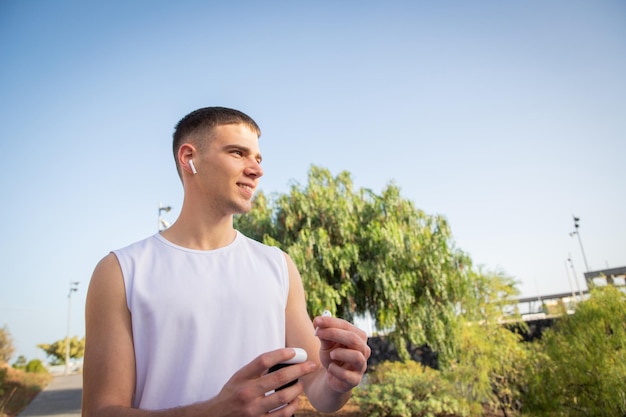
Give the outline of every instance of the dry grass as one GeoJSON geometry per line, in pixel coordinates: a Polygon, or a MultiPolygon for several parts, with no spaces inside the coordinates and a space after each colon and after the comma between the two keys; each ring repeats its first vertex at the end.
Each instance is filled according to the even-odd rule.
{"type": "Polygon", "coordinates": [[[50,374],[34,373],[27,373],[13,368],[7,365],[0,365],[0,372],[6,372],[4,382],[0,388],[0,417],[14,417],[27,406],[38,393],[51,381],[52,377],[50,374]]]}
{"type": "Polygon", "coordinates": [[[323,413],[316,411],[304,395],[300,399],[300,406],[298,412],[296,413],[296,417],[327,417],[330,415],[334,416],[347,417],[364,417],[365,415],[361,413],[357,405],[351,400],[339,411],[335,413],[331,414],[323,413]]]}

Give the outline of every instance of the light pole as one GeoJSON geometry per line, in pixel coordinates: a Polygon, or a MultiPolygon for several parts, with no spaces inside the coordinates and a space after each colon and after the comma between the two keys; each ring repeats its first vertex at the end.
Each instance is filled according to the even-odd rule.
{"type": "Polygon", "coordinates": [[[67,330],[65,348],[65,375],[69,375],[70,371],[69,367],[70,355],[70,331],[71,309],[71,298],[72,292],[77,291],[77,287],[79,283],[78,281],[70,281],[70,286],[68,296],[68,311],[67,326],[67,330]]]}
{"type": "MultiPolygon", "coordinates": [[[[576,297],[574,287],[572,284],[571,278],[570,276],[569,269],[567,263],[567,259],[565,262],[564,260],[566,272],[571,291],[572,291],[572,298],[575,300],[576,297]]],[[[575,277],[574,277],[575,279],[577,278],[575,277]]],[[[569,258],[568,259],[569,261],[569,258]]]]}
{"type": "Polygon", "coordinates": [[[577,235],[582,254],[585,265],[586,271],[584,272],[589,272],[589,269],[585,253],[583,247],[580,235],[579,228],[579,224],[580,218],[575,216],[573,216],[575,230],[569,234],[572,238],[575,235],[577,235]]]}
{"type": "Polygon", "coordinates": [[[171,206],[163,206],[160,202],[158,212],[158,231],[162,231],[168,228],[169,224],[166,220],[161,217],[161,213],[163,212],[167,212],[171,211],[171,206]]]}
{"type": "Polygon", "coordinates": [[[582,302],[583,294],[580,287],[578,279],[576,275],[576,272],[574,268],[573,262],[571,258],[571,254],[568,254],[568,260],[573,273],[574,279],[575,282],[582,302]]]}

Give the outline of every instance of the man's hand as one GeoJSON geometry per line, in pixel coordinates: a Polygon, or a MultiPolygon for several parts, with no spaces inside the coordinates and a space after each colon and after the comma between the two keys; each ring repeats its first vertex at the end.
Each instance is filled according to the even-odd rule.
{"type": "Polygon", "coordinates": [[[298,408],[299,396],[303,391],[303,386],[300,382],[279,391],[273,391],[290,382],[315,371],[317,367],[316,362],[309,361],[284,368],[268,374],[268,368],[294,357],[295,351],[289,348],[285,348],[262,354],[234,374],[214,399],[210,400],[212,415],[256,417],[263,415],[282,406],[286,406],[273,412],[272,415],[277,417],[292,416],[298,408]]]}
{"type": "Polygon", "coordinates": [[[333,390],[344,393],[349,391],[359,384],[367,368],[367,361],[372,351],[367,344],[367,337],[366,333],[344,320],[331,317],[316,317],[313,324],[316,329],[316,336],[321,340],[320,355],[320,360],[323,366],[327,369],[328,383],[333,390]]]}

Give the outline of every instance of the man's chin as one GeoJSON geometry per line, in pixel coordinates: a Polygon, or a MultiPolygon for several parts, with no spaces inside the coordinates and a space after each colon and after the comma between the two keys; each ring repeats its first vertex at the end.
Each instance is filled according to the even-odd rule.
{"type": "Polygon", "coordinates": [[[240,215],[249,213],[251,211],[252,207],[251,203],[247,205],[238,205],[235,207],[233,207],[234,214],[240,215]]]}

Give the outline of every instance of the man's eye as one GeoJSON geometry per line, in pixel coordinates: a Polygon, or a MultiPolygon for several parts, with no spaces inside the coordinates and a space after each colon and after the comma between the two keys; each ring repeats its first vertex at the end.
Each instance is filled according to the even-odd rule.
{"type": "Polygon", "coordinates": [[[233,150],[232,153],[235,154],[239,156],[243,156],[243,152],[239,150],[233,150]]]}

